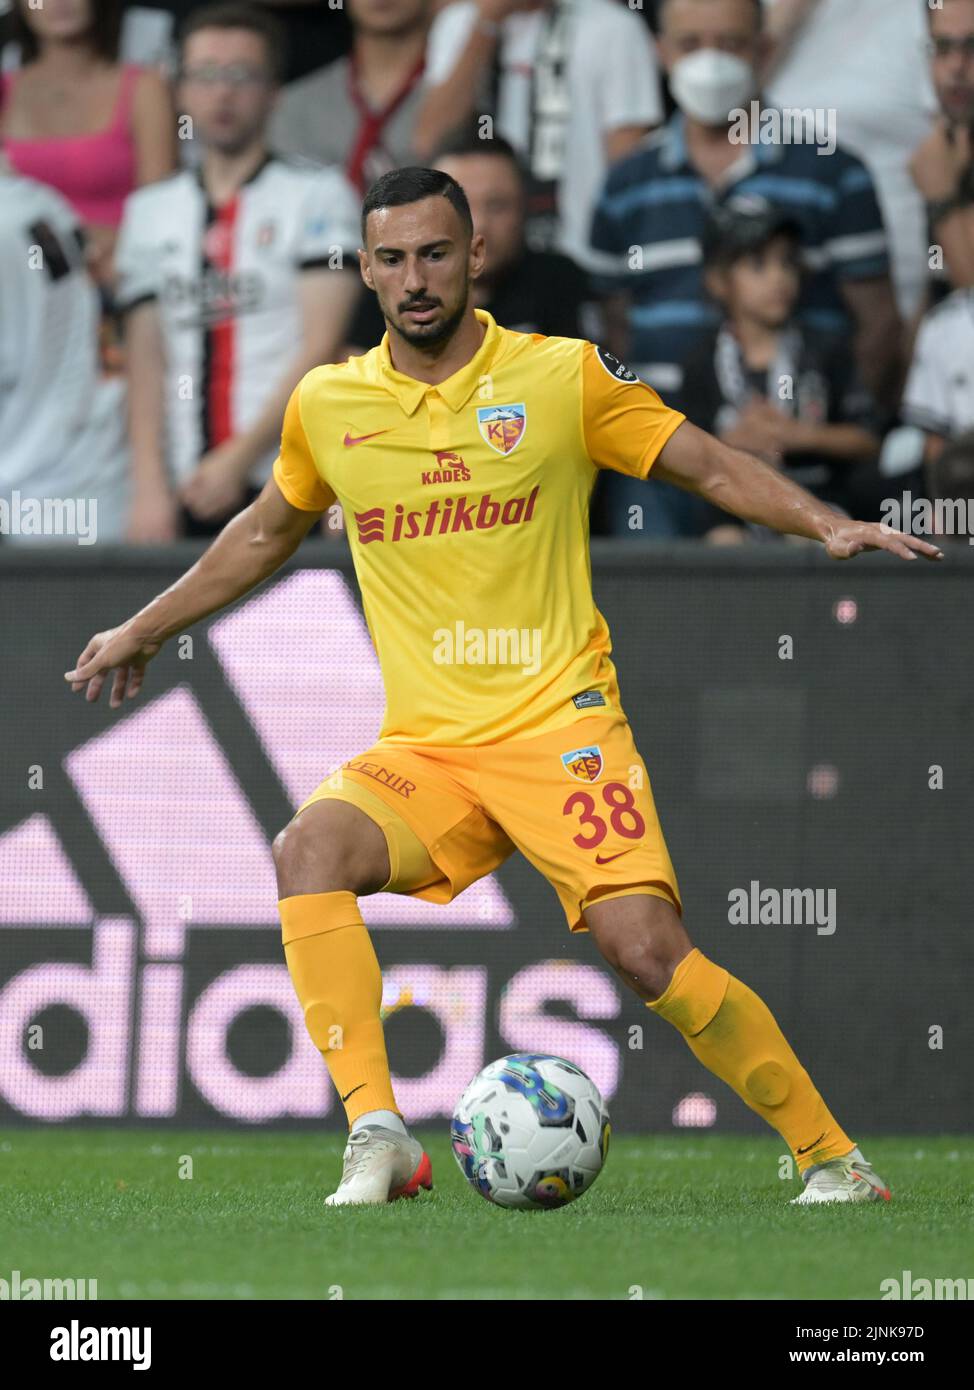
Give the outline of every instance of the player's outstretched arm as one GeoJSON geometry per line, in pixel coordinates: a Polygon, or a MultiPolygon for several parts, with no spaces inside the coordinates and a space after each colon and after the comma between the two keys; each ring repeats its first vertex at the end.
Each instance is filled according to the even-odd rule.
{"type": "Polygon", "coordinates": [[[885,550],[911,561],[922,556],[936,561],[944,558],[939,547],[883,524],[854,521],[829,507],[772,467],[753,456],[730,447],[686,421],[677,428],[664,445],[650,475],[693,492],[740,519],[764,525],[783,534],[793,534],[821,541],[832,559],[848,559],[866,550],[885,550]]]}
{"type": "Polygon", "coordinates": [[[108,677],[113,672],[110,703],[114,709],[140,692],[146,664],[169,638],[204,617],[225,607],[276,571],[290,557],[322,513],[291,507],[272,477],[254,502],[231,520],[197,562],[178,581],[118,627],[95,634],[79,656],[74,669],[64,673],[73,691],[85,690],[88,702],[97,700],[108,677]]]}

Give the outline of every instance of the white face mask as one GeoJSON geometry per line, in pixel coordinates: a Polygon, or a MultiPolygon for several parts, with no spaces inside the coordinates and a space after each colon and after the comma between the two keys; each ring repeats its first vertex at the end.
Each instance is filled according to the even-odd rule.
{"type": "Polygon", "coordinates": [[[744,59],[717,49],[700,49],[680,59],[674,66],[668,79],[674,100],[685,115],[704,124],[713,125],[723,124],[732,110],[740,107],[756,94],[756,81],[753,67],[744,59]]]}

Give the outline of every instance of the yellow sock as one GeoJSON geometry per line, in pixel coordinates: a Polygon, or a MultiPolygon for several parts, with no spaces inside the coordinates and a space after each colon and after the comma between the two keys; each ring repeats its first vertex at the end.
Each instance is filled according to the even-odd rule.
{"type": "Polygon", "coordinates": [[[286,961],[312,1039],[323,1055],[333,1081],[344,1104],[350,1128],[361,1114],[376,1110],[398,1111],[392,1088],[380,1012],[382,993],[381,970],[354,893],[347,891],[295,895],[279,901],[286,961]]]}
{"type": "Polygon", "coordinates": [[[679,964],[665,993],[647,1006],[678,1028],[701,1063],[731,1087],[750,1107],[780,1133],[793,1152],[799,1170],[849,1152],[855,1145],[831,1114],[764,1002],[747,986],[695,949],[679,964]]]}

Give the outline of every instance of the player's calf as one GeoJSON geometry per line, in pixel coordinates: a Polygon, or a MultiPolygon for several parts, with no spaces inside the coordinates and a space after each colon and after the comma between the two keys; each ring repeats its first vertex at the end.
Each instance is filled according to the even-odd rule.
{"type": "Polygon", "coordinates": [[[384,832],[364,811],[337,799],[326,799],[306,805],[274,842],[285,958],[311,1039],[322,1055],[346,1112],[350,1131],[340,1186],[328,1199],[330,1205],[385,1203],[432,1186],[430,1164],[420,1145],[409,1135],[393,1093],[381,1019],[382,979],[380,967],[357,900],[358,895],[378,891],[390,881],[390,856],[384,832]]]}
{"type": "Polygon", "coordinates": [[[831,1113],[764,1002],[743,983],[692,946],[675,909],[665,900],[647,895],[628,895],[589,906],[584,917],[605,959],[650,1008],[679,1031],[698,1060],[735,1091],[746,1104],[784,1137],[803,1176],[804,1188],[797,1204],[844,1201],[889,1200],[889,1191],[831,1113]]]}

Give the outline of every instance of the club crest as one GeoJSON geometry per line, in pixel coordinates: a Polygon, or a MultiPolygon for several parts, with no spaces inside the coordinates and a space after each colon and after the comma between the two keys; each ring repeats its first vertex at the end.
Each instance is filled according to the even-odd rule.
{"type": "Polygon", "coordinates": [[[477,413],[478,424],[481,436],[491,448],[503,455],[511,453],[523,437],[526,427],[526,408],[524,403],[478,408],[477,413]]]}
{"type": "Polygon", "coordinates": [[[598,780],[603,769],[603,759],[599,745],[592,745],[561,754],[562,765],[569,774],[577,780],[585,782],[594,782],[598,780]]]}

